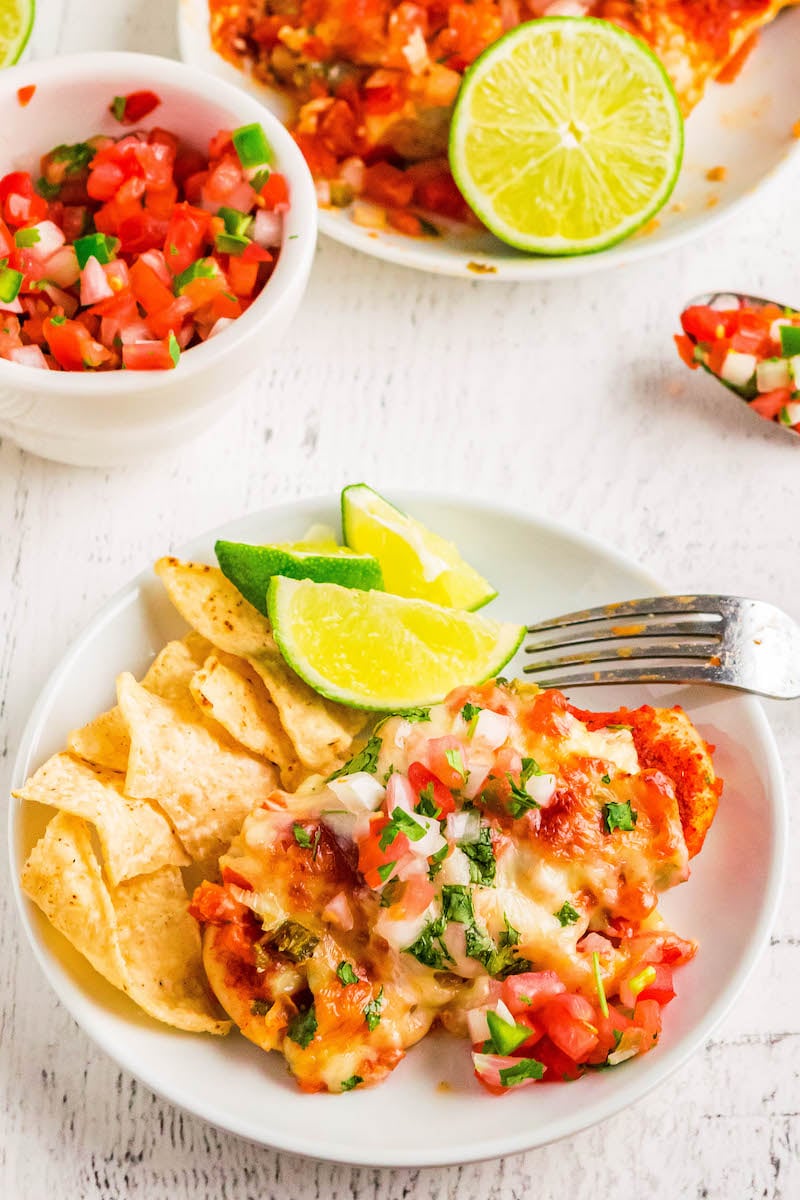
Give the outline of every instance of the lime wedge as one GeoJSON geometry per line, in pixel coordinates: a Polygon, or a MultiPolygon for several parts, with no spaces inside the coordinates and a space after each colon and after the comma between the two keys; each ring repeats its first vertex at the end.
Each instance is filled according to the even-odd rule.
{"type": "Polygon", "coordinates": [[[346,487],[342,493],[342,519],[345,542],[354,550],[373,555],[381,565],[386,590],[396,595],[423,599],[446,606],[474,611],[495,597],[497,593],[488,582],[464,561],[456,547],[395,507],[364,483],[346,487]]]}
{"type": "Polygon", "coordinates": [[[330,700],[365,710],[396,711],[440,701],[457,685],[479,683],[497,674],[518,648],[525,629],[520,625],[496,622],[482,616],[378,591],[360,591],[323,583],[274,577],[268,588],[268,611],[277,644],[287,662],[312,688],[330,700]]]}
{"type": "Polygon", "coordinates": [[[222,572],[251,604],[266,616],[267,612],[266,598],[269,581],[276,575],[338,584],[346,588],[370,589],[383,587],[381,569],[374,557],[356,554],[347,548],[324,542],[318,543],[319,549],[311,542],[284,545],[262,546],[220,540],[215,543],[215,552],[222,572]]]}
{"type": "Polygon", "coordinates": [[[510,31],[477,59],[466,75],[457,100],[451,126],[449,152],[451,168],[459,188],[476,214],[497,237],[517,248],[538,254],[565,255],[602,250],[625,238],[653,217],[673,192],[683,157],[683,122],[674,89],[661,63],[642,42],[609,22],[590,18],[554,17],[529,22],[510,31]]]}
{"type": "Polygon", "coordinates": [[[0,67],[10,66],[18,61],[24,50],[31,33],[35,16],[35,0],[0,0],[0,67]]]}

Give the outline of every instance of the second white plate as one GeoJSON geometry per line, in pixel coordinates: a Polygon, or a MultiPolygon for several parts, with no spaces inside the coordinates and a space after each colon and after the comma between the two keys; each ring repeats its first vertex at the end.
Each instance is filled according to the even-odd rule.
{"type": "MultiPolygon", "coordinates": [[[[800,113],[800,73],[797,69],[797,47],[800,43],[800,9],[782,14],[763,34],[760,43],[733,84],[713,85],[687,122],[684,166],[674,195],[653,226],[608,251],[576,257],[550,258],[527,256],[504,245],[487,232],[450,233],[440,238],[414,239],[388,231],[371,230],[355,225],[347,209],[320,209],[320,229],[324,234],[373,257],[433,273],[491,280],[536,280],[580,275],[659,254],[701,235],[742,206],[800,150],[800,141],[791,133],[800,113]],[[725,180],[714,182],[706,177],[716,167],[725,168],[725,180]]],[[[178,0],[179,49],[184,60],[246,89],[283,119],[287,111],[283,98],[229,64],[212,49],[209,36],[207,0],[178,0]]]]}

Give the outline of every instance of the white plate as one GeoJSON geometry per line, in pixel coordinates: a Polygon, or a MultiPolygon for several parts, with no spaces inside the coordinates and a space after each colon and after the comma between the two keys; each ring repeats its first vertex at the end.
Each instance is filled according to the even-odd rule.
{"type": "MultiPolygon", "coordinates": [[[[414,239],[390,232],[369,230],[354,224],[347,210],[320,209],[320,230],[326,235],[374,257],[421,270],[473,279],[530,280],[575,276],[648,257],[695,238],[741,207],[800,150],[800,143],[791,133],[800,112],[800,73],[797,69],[797,47],[800,43],[800,11],[786,12],[768,27],[737,80],[732,85],[713,85],[687,122],[685,162],[673,197],[657,219],[657,226],[601,253],[567,258],[529,257],[502,244],[487,232],[454,233],[438,239],[414,239]],[[705,177],[708,171],[720,165],[727,169],[725,182],[712,183],[705,177]]],[[[178,0],[179,51],[184,60],[246,89],[284,120],[288,108],[281,95],[254,81],[216,54],[209,42],[207,0],[178,0]]]]}
{"type": "MultiPolygon", "coordinates": [[[[501,1100],[488,1096],[472,1078],[467,1044],[441,1033],[417,1045],[383,1086],[342,1096],[301,1094],[277,1054],[266,1055],[237,1034],[221,1039],[179,1033],[153,1022],[95,974],[22,896],[17,895],[26,932],[48,980],[78,1023],[113,1059],[163,1097],[225,1129],[275,1148],[355,1164],[414,1166],[462,1163],[535,1147],[587,1127],[639,1098],[681,1064],[707,1037],[737,995],[765,943],[779,895],[787,827],[781,772],[771,733],[757,701],[723,690],[642,687],[577,690],[580,701],[600,709],[668,699],[685,705],[706,737],[717,745],[717,765],[727,784],[717,818],[688,883],[666,896],[662,910],[678,932],[701,941],[699,956],[677,974],[678,998],[666,1012],[663,1038],[653,1053],[608,1072],[595,1073],[573,1084],[536,1087],[501,1100]]],[[[459,500],[400,494],[391,498],[458,543],[470,561],[501,590],[491,609],[507,619],[531,620],[601,602],[651,594],[658,585],[635,565],[595,542],[523,514],[459,500]]],[[[185,631],[155,576],[148,570],[110,601],[91,622],[50,679],[29,721],[14,769],[14,787],[63,744],[67,732],[113,703],[113,678],[122,669],[143,670],[164,641],[185,631]]],[[[179,553],[212,562],[214,537],[266,542],[298,539],[312,522],[338,523],[338,498],[285,505],[240,519],[183,547],[179,553]]],[[[13,879],[49,814],[36,805],[11,804],[10,841],[13,879]]]]}

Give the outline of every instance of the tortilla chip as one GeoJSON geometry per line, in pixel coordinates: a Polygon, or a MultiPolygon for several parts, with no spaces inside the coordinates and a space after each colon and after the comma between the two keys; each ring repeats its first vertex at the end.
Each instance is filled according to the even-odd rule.
{"type": "Polygon", "coordinates": [[[118,988],[124,988],[126,970],[116,933],[115,915],[99,862],[92,846],[89,828],[82,819],[61,811],[49,823],[44,835],[34,847],[22,871],[21,884],[24,891],[39,907],[51,923],[91,964],[97,972],[118,988]]]}
{"type": "Polygon", "coordinates": [[[169,701],[151,694],[126,672],[117,681],[118,701],[130,731],[131,747],[125,786],[128,796],[156,801],[166,813],[189,855],[196,861],[218,858],[238,831],[246,814],[273,790],[277,781],[276,769],[242,749],[217,725],[204,718],[188,690],[169,701]]]}
{"type": "Polygon", "coordinates": [[[183,563],[173,558],[163,558],[154,565],[172,601],[190,625],[223,652],[247,659],[263,681],[278,711],[282,725],[296,749],[298,758],[311,771],[328,773],[347,759],[355,734],[362,729],[367,719],[365,713],[327,701],[307,685],[284,661],[273,638],[269,622],[250,604],[218,569],[203,564],[183,563]]]}
{"type": "Polygon", "coordinates": [[[225,728],[235,740],[254,753],[276,764],[282,772],[297,761],[297,755],[281,724],[279,714],[262,681],[246,660],[220,653],[210,656],[192,678],[189,690],[200,708],[225,728]]]}
{"type": "Polygon", "coordinates": [[[93,768],[68,754],[60,753],[48,760],[15,795],[18,799],[49,805],[92,823],[96,829],[109,879],[113,883],[168,865],[187,865],[189,861],[165,817],[142,798],[132,798],[123,794],[122,777],[118,774],[93,768]]]}
{"type": "MultiPolygon", "coordinates": [[[[127,771],[130,743],[126,724],[117,705],[79,729],[72,731],[67,738],[67,748],[78,757],[96,766],[123,773],[127,771]]],[[[192,631],[181,641],[169,642],[156,657],[141,682],[150,691],[167,698],[186,685],[211,650],[211,644],[192,631]]]]}
{"type": "Polygon", "coordinates": [[[138,1005],[156,1019],[183,1030],[224,1035],[230,1030],[231,1022],[223,1018],[208,989],[202,964],[199,927],[188,912],[189,900],[179,872],[175,867],[165,867],[158,871],[128,880],[112,891],[119,943],[127,971],[127,992],[138,1005]]]}

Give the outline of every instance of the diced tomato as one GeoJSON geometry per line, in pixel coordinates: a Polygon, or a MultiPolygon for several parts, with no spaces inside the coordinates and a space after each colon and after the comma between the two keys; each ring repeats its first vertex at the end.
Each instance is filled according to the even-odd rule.
{"type": "Polygon", "coordinates": [[[634,1022],[613,1005],[608,1004],[608,1016],[604,1016],[600,1011],[596,1011],[594,1022],[598,1031],[598,1044],[590,1054],[587,1061],[593,1064],[597,1064],[605,1062],[608,1056],[617,1046],[620,1036],[628,1029],[633,1027],[634,1022]]]}
{"type": "Polygon", "coordinates": [[[27,85],[17,89],[17,99],[20,106],[25,107],[29,104],[35,93],[36,89],[36,85],[27,85]]]}
{"type": "Polygon", "coordinates": [[[674,340],[679,354],[684,363],[692,369],[697,369],[699,365],[695,360],[694,356],[695,350],[695,345],[689,337],[685,335],[674,335],[674,340]]]}
{"type": "Polygon", "coordinates": [[[175,181],[179,186],[184,185],[189,177],[205,171],[208,160],[200,151],[181,145],[177,151],[173,168],[173,176],[175,181]]]}
{"type": "Polygon", "coordinates": [[[180,273],[200,257],[210,226],[210,214],[206,211],[186,203],[177,204],[168,222],[163,249],[168,268],[173,275],[180,273]]]}
{"type": "Polygon", "coordinates": [[[362,91],[362,99],[365,112],[372,115],[385,115],[401,109],[405,103],[407,94],[403,76],[400,72],[392,73],[388,71],[375,72],[367,81],[362,91]],[[378,81],[373,82],[374,76],[380,76],[378,81]]]}
{"type": "Polygon", "coordinates": [[[749,406],[761,416],[773,420],[777,418],[781,410],[791,399],[792,394],[790,388],[781,388],[765,393],[759,394],[749,402],[749,406]]]}
{"type": "Polygon", "coordinates": [[[127,124],[136,124],[142,120],[159,106],[161,102],[157,94],[149,90],[134,91],[126,96],[121,121],[127,124]]]}
{"type": "Polygon", "coordinates": [[[97,164],[90,172],[86,187],[88,196],[99,201],[106,201],[112,199],[124,182],[126,177],[125,173],[119,165],[111,161],[97,164]]]}
{"type": "Polygon", "coordinates": [[[273,171],[262,187],[259,194],[264,201],[267,209],[272,211],[281,206],[288,205],[289,201],[289,192],[288,183],[284,175],[273,171]]]}
{"type": "Polygon", "coordinates": [[[148,322],[155,337],[167,337],[170,331],[177,334],[181,328],[185,319],[191,311],[191,302],[187,296],[174,297],[170,304],[148,315],[148,322]]]}
{"type": "Polygon", "coordinates": [[[433,883],[424,875],[416,875],[404,882],[402,893],[396,903],[392,905],[392,916],[395,912],[403,919],[412,919],[422,913],[428,908],[436,893],[436,889],[433,883]]]}
{"type": "Polygon", "coordinates": [[[65,370],[81,371],[87,368],[100,366],[109,356],[108,351],[100,344],[94,341],[87,328],[76,320],[65,319],[62,324],[48,318],[43,325],[43,332],[53,357],[65,370]]]}
{"type": "Polygon", "coordinates": [[[411,203],[414,193],[414,184],[402,171],[385,162],[378,162],[366,168],[364,180],[364,194],[377,203],[398,208],[403,208],[411,203]]]}
{"type": "Polygon", "coordinates": [[[130,370],[169,370],[175,367],[166,339],[158,341],[148,342],[137,342],[123,346],[122,353],[122,359],[126,368],[130,370]]]}
{"type": "Polygon", "coordinates": [[[411,237],[419,237],[423,235],[424,230],[421,220],[413,214],[401,209],[388,208],[387,211],[387,218],[390,226],[399,232],[411,237]]]}
{"type": "Polygon", "coordinates": [[[204,188],[204,196],[211,204],[223,205],[228,202],[232,194],[242,182],[242,170],[237,158],[232,155],[225,155],[213,168],[209,175],[204,188]]]}
{"type": "Polygon", "coordinates": [[[711,344],[708,356],[707,364],[710,371],[717,375],[721,374],[727,355],[731,347],[730,342],[726,339],[718,339],[711,344]]]}
{"type": "Polygon", "coordinates": [[[446,171],[416,184],[414,191],[414,200],[422,208],[456,220],[464,220],[468,210],[467,206],[450,173],[446,171]]]}
{"type": "Polygon", "coordinates": [[[5,258],[10,258],[16,253],[16,248],[13,235],[4,222],[0,219],[0,257],[5,258]]]}
{"type": "Polygon", "coordinates": [[[719,338],[730,336],[736,327],[735,318],[726,317],[721,313],[703,305],[689,307],[681,313],[681,323],[685,333],[696,342],[710,343],[719,338]]]}
{"type": "Polygon", "coordinates": [[[553,1082],[574,1081],[581,1077],[582,1071],[578,1063],[557,1046],[548,1036],[544,1036],[537,1043],[535,1049],[535,1058],[543,1064],[544,1068],[543,1082],[553,1082]]]}
{"type": "Polygon", "coordinates": [[[249,296],[254,290],[258,274],[258,262],[244,261],[241,257],[231,256],[226,270],[231,290],[237,297],[249,296]]]}
{"type": "Polygon", "coordinates": [[[450,790],[430,769],[420,762],[412,762],[409,766],[407,774],[410,784],[419,798],[423,791],[432,785],[433,789],[433,802],[441,810],[440,815],[444,816],[455,811],[455,801],[450,790]]]}
{"type": "Polygon", "coordinates": [[[671,966],[662,963],[652,965],[655,972],[655,979],[639,993],[638,1001],[654,1000],[662,1007],[669,1003],[676,994],[673,985],[673,972],[671,966]]]}
{"type": "Polygon", "coordinates": [[[448,10],[448,25],[455,35],[454,49],[459,56],[460,60],[468,64],[478,57],[486,47],[498,40],[503,34],[503,22],[497,5],[490,0],[475,0],[475,3],[451,3],[448,10]]]}
{"type": "Polygon", "coordinates": [[[534,1012],[555,996],[565,992],[566,987],[553,970],[544,970],[537,972],[529,972],[509,977],[503,983],[502,997],[512,1014],[519,1015],[534,1012]]]}
{"type": "Polygon", "coordinates": [[[227,887],[206,881],[196,888],[189,909],[190,914],[198,921],[210,924],[219,925],[240,920],[247,915],[249,910],[231,895],[227,887]]]}
{"type": "Polygon", "coordinates": [[[164,285],[154,269],[139,257],[130,270],[130,282],[133,293],[137,301],[148,315],[159,312],[172,305],[175,298],[172,291],[164,285]]]}
{"type": "Polygon", "coordinates": [[[220,130],[214,135],[210,139],[208,151],[208,160],[213,161],[221,158],[226,155],[231,155],[235,154],[232,138],[232,130],[220,130]]]}
{"type": "Polygon", "coordinates": [[[657,1043],[662,1027],[660,1004],[654,999],[639,999],[634,1010],[634,1024],[642,1030],[644,1037],[644,1042],[641,1053],[647,1052],[657,1043]]]}
{"type": "Polygon", "coordinates": [[[303,155],[312,174],[316,178],[328,179],[336,177],[338,163],[336,157],[318,136],[314,134],[295,133],[294,138],[303,155]]]}
{"type": "Polygon", "coordinates": [[[382,815],[373,821],[369,835],[358,842],[358,868],[368,885],[373,888],[379,888],[384,881],[378,873],[378,869],[403,857],[409,850],[408,838],[403,833],[397,833],[391,842],[383,850],[380,845],[380,836],[389,824],[389,817],[382,815]]]}
{"type": "Polygon", "coordinates": [[[161,248],[164,243],[168,222],[147,212],[138,212],[125,217],[120,221],[117,232],[121,242],[121,248],[123,252],[130,255],[141,253],[150,249],[161,248]]]}
{"type": "Polygon", "coordinates": [[[46,201],[35,192],[31,176],[25,172],[12,172],[0,179],[0,204],[3,218],[8,225],[17,228],[24,225],[34,224],[46,218],[48,209],[46,201]]]}
{"type": "Polygon", "coordinates": [[[550,999],[537,1014],[537,1018],[556,1047],[577,1063],[585,1061],[598,1044],[598,1032],[595,1013],[592,1005],[582,996],[566,992],[550,999]]]}

